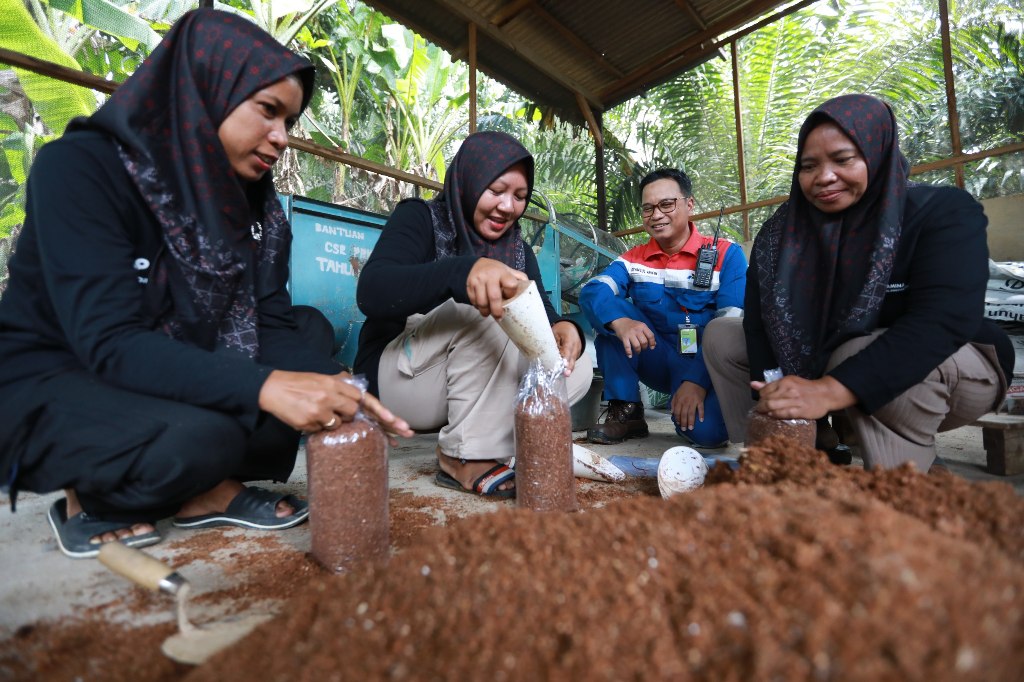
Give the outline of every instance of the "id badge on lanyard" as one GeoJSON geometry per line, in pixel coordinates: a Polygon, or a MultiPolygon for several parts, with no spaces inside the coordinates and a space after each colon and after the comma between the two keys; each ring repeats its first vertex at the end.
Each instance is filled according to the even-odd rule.
{"type": "Polygon", "coordinates": [[[681,355],[693,355],[697,353],[698,349],[698,342],[697,329],[696,325],[691,324],[689,315],[687,314],[685,319],[685,323],[678,325],[679,342],[678,350],[681,355]]]}

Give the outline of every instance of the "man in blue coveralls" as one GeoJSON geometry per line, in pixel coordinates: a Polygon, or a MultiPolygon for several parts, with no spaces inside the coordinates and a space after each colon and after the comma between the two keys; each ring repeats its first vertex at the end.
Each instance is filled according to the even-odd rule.
{"type": "Polygon", "coordinates": [[[707,322],[719,316],[742,316],[747,261],[740,246],[720,238],[715,253],[705,252],[707,263],[703,277],[697,276],[699,249],[712,247],[714,239],[700,234],[690,218],[694,205],[691,180],[683,171],[662,168],[645,176],[641,182],[643,226],[651,238],[647,243],[629,250],[583,286],[579,304],[597,333],[595,347],[598,364],[604,376],[604,398],[609,401],[604,421],[588,429],[589,442],[608,444],[649,435],[639,391],[639,381],[657,391],[671,394],[672,418],[679,436],[699,447],[718,447],[727,443],[728,436],[717,397],[703,359],[702,335],[707,322]]]}

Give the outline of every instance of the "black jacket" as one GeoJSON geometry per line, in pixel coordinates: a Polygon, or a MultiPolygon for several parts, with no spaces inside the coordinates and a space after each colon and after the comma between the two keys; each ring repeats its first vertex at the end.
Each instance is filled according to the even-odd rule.
{"type": "MultiPolygon", "coordinates": [[[[984,299],[988,278],[987,220],[980,204],[967,193],[956,188],[916,186],[909,189],[898,251],[876,328],[888,328],[876,341],[828,373],[856,395],[859,407],[867,413],[875,411],[920,381],[967,342],[994,345],[1007,381],[1012,375],[1014,359],[1013,347],[1004,331],[994,322],[984,318],[984,299]]],[[[748,272],[744,322],[752,380],[762,380],[764,370],[778,366],[762,325],[756,258],[752,258],[748,272]]]]}
{"type": "MultiPolygon", "coordinates": [[[[366,374],[372,394],[377,392],[377,380],[379,361],[385,347],[404,330],[407,317],[418,313],[425,314],[450,298],[460,303],[469,304],[466,281],[478,256],[458,256],[436,260],[432,221],[429,209],[424,202],[409,202],[400,203],[389,218],[375,247],[359,276],[357,287],[357,306],[367,317],[360,333],[358,350],[354,362],[354,372],[366,374]]],[[[544,291],[535,255],[527,244],[525,274],[537,283],[550,322],[573,321],[558,316],[544,291]]],[[[580,340],[585,344],[585,337],[580,329],[580,340]]]]}
{"type": "MultiPolygon", "coordinates": [[[[167,302],[147,300],[148,271],[163,247],[161,229],[129,177],[111,139],[103,132],[72,132],[40,149],[27,184],[26,220],[10,264],[10,285],[0,301],[0,432],[0,486],[7,482],[11,441],[16,428],[39,406],[35,388],[49,377],[63,372],[86,371],[115,387],[225,412],[253,429],[259,414],[258,394],[272,368],[236,352],[211,352],[170,338],[155,327],[155,311],[167,302]]],[[[299,340],[286,287],[286,261],[279,270],[284,278],[277,290],[257,302],[261,352],[295,359],[296,368],[335,374],[341,368],[328,358],[316,356],[299,340]]]]}

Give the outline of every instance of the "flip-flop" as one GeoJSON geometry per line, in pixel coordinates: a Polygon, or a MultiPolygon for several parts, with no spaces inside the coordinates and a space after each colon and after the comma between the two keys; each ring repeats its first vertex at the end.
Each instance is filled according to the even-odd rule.
{"type": "Polygon", "coordinates": [[[291,495],[277,493],[256,487],[246,487],[233,498],[225,511],[188,517],[174,517],[173,525],[181,528],[196,529],[231,526],[262,530],[279,530],[292,527],[305,521],[309,515],[308,504],[291,495]],[[283,499],[296,510],[293,514],[279,518],[276,513],[277,504],[283,499]]]}
{"type": "MultiPolygon", "coordinates": [[[[72,558],[93,558],[97,556],[103,543],[90,542],[91,537],[129,528],[135,523],[120,521],[106,521],[90,516],[83,511],[70,517],[67,516],[67,500],[63,497],[52,504],[48,513],[48,520],[56,538],[58,546],[62,553],[72,558]]],[[[158,530],[117,540],[129,547],[143,547],[155,544],[161,541],[162,537],[158,530]]]]}
{"type": "Polygon", "coordinates": [[[499,499],[510,499],[515,497],[516,493],[515,488],[507,489],[499,489],[501,485],[507,481],[514,479],[515,474],[514,470],[503,464],[497,464],[475,480],[471,488],[464,487],[459,481],[443,470],[439,470],[435,478],[435,484],[439,486],[484,497],[499,499]]]}

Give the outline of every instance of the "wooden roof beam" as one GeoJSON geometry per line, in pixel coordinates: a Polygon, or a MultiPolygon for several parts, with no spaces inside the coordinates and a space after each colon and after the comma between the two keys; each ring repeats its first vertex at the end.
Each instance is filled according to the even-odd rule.
{"type": "Polygon", "coordinates": [[[602,54],[583,41],[578,35],[569,29],[560,21],[534,0],[517,0],[492,16],[491,23],[498,28],[501,28],[510,21],[528,10],[537,15],[553,28],[568,42],[579,51],[585,54],[587,58],[618,78],[623,78],[626,74],[606,60],[602,54]]]}
{"type": "Polygon", "coordinates": [[[530,6],[534,4],[533,0],[516,0],[503,8],[492,16],[490,23],[499,28],[503,27],[507,23],[520,14],[530,6]]]}
{"type": "Polygon", "coordinates": [[[618,78],[623,78],[626,74],[607,61],[603,55],[582,40],[579,36],[541,6],[535,2],[530,2],[531,9],[543,19],[565,39],[577,49],[582,52],[592,61],[598,64],[604,69],[618,78]]]}
{"type": "Polygon", "coordinates": [[[694,23],[702,29],[707,30],[707,23],[700,15],[688,0],[675,0],[676,5],[683,9],[688,15],[694,23]]]}
{"type": "Polygon", "coordinates": [[[436,0],[436,2],[454,15],[469,23],[474,23],[478,26],[478,30],[482,31],[493,40],[519,55],[536,69],[563,87],[570,92],[583,94],[591,104],[600,104],[601,102],[597,95],[552,67],[539,55],[534,51],[511,39],[504,30],[492,24],[486,17],[454,0],[436,0]]]}
{"type": "Polygon", "coordinates": [[[759,0],[734,12],[696,34],[668,48],[628,75],[614,86],[614,90],[621,90],[631,84],[641,81],[662,66],[684,56],[689,50],[715,38],[746,18],[753,18],[766,9],[770,9],[775,3],[771,0],[759,0]]]}
{"type": "Polygon", "coordinates": [[[587,122],[589,128],[596,145],[600,149],[604,149],[603,134],[594,114],[589,104],[582,94],[576,92],[575,96],[581,112],[587,122]]]}
{"type": "Polygon", "coordinates": [[[696,61],[719,49],[723,45],[816,2],[820,0],[805,0],[780,11],[740,31],[709,45],[703,45],[710,40],[727,31],[732,26],[754,17],[773,6],[772,0],[761,0],[736,11],[697,34],[664,51],[610,87],[600,93],[601,101],[607,102],[634,88],[646,81],[653,80],[675,69],[674,63],[684,58],[696,61]],[[692,48],[699,48],[688,54],[692,48]]]}

